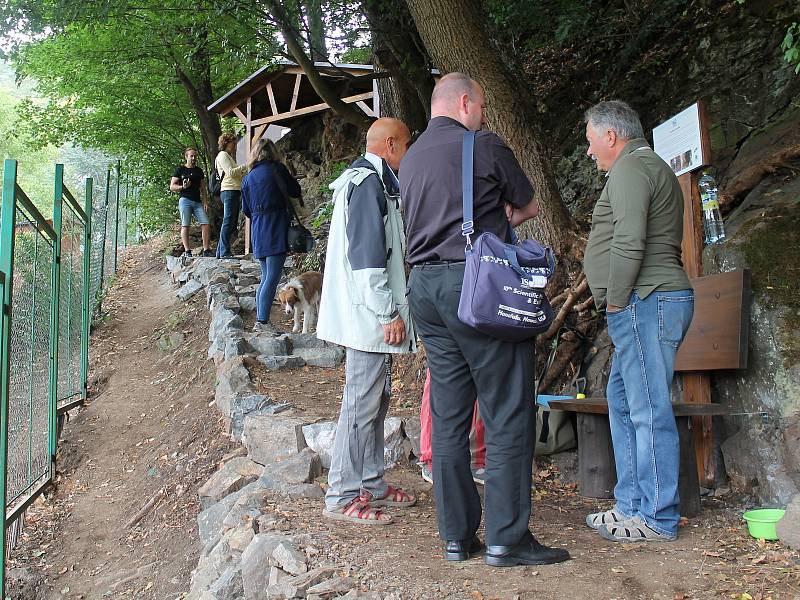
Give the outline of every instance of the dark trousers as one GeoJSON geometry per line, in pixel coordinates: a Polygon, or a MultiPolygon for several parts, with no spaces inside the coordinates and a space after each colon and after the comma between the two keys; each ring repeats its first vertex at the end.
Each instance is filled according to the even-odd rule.
{"type": "Polygon", "coordinates": [[[531,508],[531,479],[535,431],[533,342],[509,343],[482,334],[458,321],[457,310],[464,271],[464,263],[414,266],[410,278],[409,304],[417,329],[424,341],[431,378],[433,474],[439,532],[442,540],[467,540],[477,531],[481,518],[481,501],[470,470],[469,433],[472,420],[474,399],[477,395],[480,415],[485,424],[486,461],[485,482],[485,521],[486,543],[490,545],[515,545],[527,534],[531,508]]]}

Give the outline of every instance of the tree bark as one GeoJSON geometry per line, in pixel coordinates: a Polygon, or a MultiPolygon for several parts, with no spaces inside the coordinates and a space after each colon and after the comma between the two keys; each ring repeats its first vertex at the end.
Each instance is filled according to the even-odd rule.
{"type": "Polygon", "coordinates": [[[337,94],[330,89],[315,66],[313,62],[305,52],[294,30],[289,23],[286,11],[280,0],[264,0],[263,4],[269,9],[283,37],[289,52],[297,63],[303,70],[313,88],[325,103],[343,119],[364,130],[368,129],[373,120],[357,108],[342,101],[337,94]]]}
{"type": "Polygon", "coordinates": [[[406,123],[413,134],[424,130],[430,115],[430,98],[434,85],[431,69],[432,64],[406,4],[384,0],[362,0],[362,6],[373,34],[373,49],[375,70],[387,70],[391,76],[390,80],[378,80],[382,115],[401,119],[406,123]]]}
{"type": "Polygon", "coordinates": [[[522,84],[519,74],[515,74],[497,51],[484,25],[487,18],[477,0],[406,0],[423,42],[435,63],[443,72],[461,71],[467,73],[483,86],[486,96],[486,117],[489,127],[504,139],[515,154],[521,166],[533,184],[540,207],[539,217],[520,226],[519,233],[524,237],[534,237],[551,246],[560,254],[571,247],[576,230],[576,224],[562,200],[539,132],[538,119],[532,100],[531,91],[522,84]]]}

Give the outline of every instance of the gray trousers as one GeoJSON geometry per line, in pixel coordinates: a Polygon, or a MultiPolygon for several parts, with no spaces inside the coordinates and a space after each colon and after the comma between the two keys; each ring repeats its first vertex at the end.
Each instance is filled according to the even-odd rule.
{"type": "Polygon", "coordinates": [[[326,509],[333,510],[348,503],[360,495],[363,489],[378,497],[383,497],[387,491],[387,485],[384,479],[384,423],[390,400],[390,355],[372,353],[346,348],[345,383],[341,409],[336,432],[328,480],[329,487],[326,494],[326,509]]]}

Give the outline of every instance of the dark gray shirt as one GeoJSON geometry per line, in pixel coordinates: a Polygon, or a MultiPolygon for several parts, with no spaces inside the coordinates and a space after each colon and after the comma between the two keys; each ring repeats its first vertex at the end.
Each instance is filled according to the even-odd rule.
{"type": "MultiPolygon", "coordinates": [[[[406,225],[407,249],[407,262],[412,265],[431,260],[463,260],[465,241],[461,234],[462,212],[462,162],[461,157],[463,137],[466,128],[457,121],[448,117],[434,117],[429,123],[427,128],[409,149],[401,163],[399,173],[401,197],[406,225]]],[[[506,240],[509,224],[504,211],[504,201],[518,208],[528,205],[533,198],[534,190],[511,151],[500,137],[491,132],[481,131],[476,134],[474,160],[474,199],[473,218],[476,232],[472,239],[485,232],[491,232],[506,240]]]]}

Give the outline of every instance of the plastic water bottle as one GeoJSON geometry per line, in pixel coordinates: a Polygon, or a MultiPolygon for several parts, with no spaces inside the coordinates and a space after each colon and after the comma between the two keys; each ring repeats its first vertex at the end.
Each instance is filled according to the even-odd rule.
{"type": "Polygon", "coordinates": [[[703,212],[704,236],[705,244],[709,245],[722,242],[726,238],[723,223],[719,208],[719,203],[717,197],[717,185],[715,180],[706,170],[698,181],[698,184],[703,212]]]}

